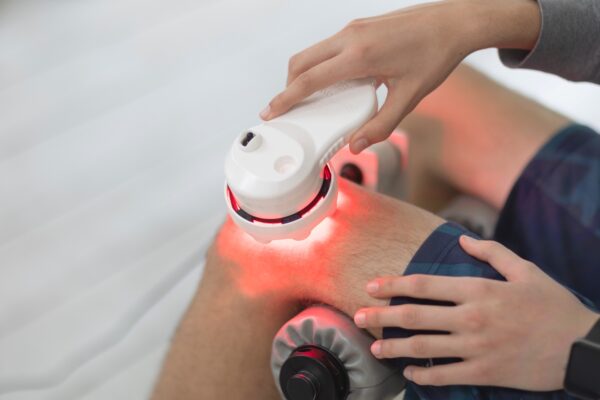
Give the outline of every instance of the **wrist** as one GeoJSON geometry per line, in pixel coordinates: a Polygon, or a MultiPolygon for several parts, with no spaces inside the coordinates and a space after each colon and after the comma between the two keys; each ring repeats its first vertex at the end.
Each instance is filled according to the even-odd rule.
{"type": "Polygon", "coordinates": [[[574,335],[573,342],[578,339],[586,337],[592,328],[600,318],[600,314],[594,312],[586,307],[585,311],[574,326],[574,335]]]}
{"type": "Polygon", "coordinates": [[[597,399],[600,395],[600,386],[597,380],[597,372],[600,365],[600,315],[594,314],[590,318],[593,322],[591,327],[584,327],[587,331],[577,340],[571,346],[564,376],[564,388],[568,394],[581,399],[597,399]]]}
{"type": "MultiPolygon", "coordinates": [[[[568,344],[564,358],[564,367],[566,368],[573,344],[577,341],[586,337],[597,322],[600,318],[600,314],[596,313],[584,306],[584,309],[580,316],[574,321],[573,320],[571,333],[568,339],[568,344]]],[[[564,378],[565,377],[561,376],[561,383],[564,378]]]]}
{"type": "Polygon", "coordinates": [[[461,31],[462,39],[469,53],[486,48],[500,48],[530,50],[535,47],[540,33],[541,25],[541,17],[538,3],[534,0],[505,0],[501,1],[487,0],[457,0],[453,1],[463,17],[459,27],[461,31]]]}

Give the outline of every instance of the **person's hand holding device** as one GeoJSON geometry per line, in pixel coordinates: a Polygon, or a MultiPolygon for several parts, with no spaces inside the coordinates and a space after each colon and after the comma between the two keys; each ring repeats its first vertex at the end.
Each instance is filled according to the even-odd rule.
{"type": "Polygon", "coordinates": [[[425,96],[442,83],[454,68],[469,54],[477,50],[490,47],[524,49],[532,49],[540,32],[540,18],[538,4],[533,0],[506,0],[499,2],[483,0],[450,0],[416,6],[380,16],[353,21],[335,35],[297,54],[290,59],[287,86],[285,90],[274,98],[260,114],[263,119],[270,120],[284,113],[309,95],[339,81],[367,77],[374,77],[389,90],[385,103],[376,115],[352,136],[350,148],[354,153],[358,153],[370,145],[385,139],[399,123],[425,96]]]}
{"type": "Polygon", "coordinates": [[[406,378],[420,385],[473,385],[498,386],[537,391],[562,390],[571,345],[577,339],[585,336],[600,316],[586,307],[567,289],[559,284],[532,263],[524,260],[497,242],[476,240],[463,235],[459,243],[467,253],[491,265],[506,278],[507,282],[471,277],[445,277],[422,275],[377,278],[366,286],[370,296],[381,299],[402,296],[453,302],[455,306],[404,305],[361,309],[354,316],[358,326],[371,329],[396,326],[408,329],[444,331],[450,334],[432,335],[417,335],[404,339],[392,339],[376,341],[371,350],[379,358],[411,357],[424,358],[457,357],[464,361],[427,368],[410,366],[405,369],[406,378]]]}

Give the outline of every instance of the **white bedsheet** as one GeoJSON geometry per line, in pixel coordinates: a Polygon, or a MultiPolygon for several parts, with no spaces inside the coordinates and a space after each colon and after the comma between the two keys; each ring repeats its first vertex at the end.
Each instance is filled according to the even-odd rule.
{"type": "MultiPolygon", "coordinates": [[[[317,1],[255,0],[60,0],[6,0],[0,4],[0,399],[147,399],[172,332],[194,291],[202,270],[203,253],[224,214],[222,195],[222,162],[228,145],[241,129],[257,122],[257,113],[284,83],[288,56],[315,41],[336,31],[352,18],[379,13],[412,3],[350,0],[317,1]]],[[[504,70],[491,50],[472,57],[471,61],[499,79],[584,122],[600,129],[600,90],[588,84],[572,84],[540,73],[504,70]]]]}

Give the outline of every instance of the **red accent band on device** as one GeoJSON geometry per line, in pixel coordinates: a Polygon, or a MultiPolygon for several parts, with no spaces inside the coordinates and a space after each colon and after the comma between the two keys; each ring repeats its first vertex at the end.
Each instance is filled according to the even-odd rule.
{"type": "Polygon", "coordinates": [[[298,212],[288,216],[280,218],[263,218],[254,216],[241,209],[231,189],[227,185],[227,191],[230,203],[235,212],[243,218],[251,222],[259,222],[269,224],[283,224],[295,221],[312,210],[317,205],[319,201],[325,197],[330,188],[332,175],[328,165],[326,165],[323,171],[323,183],[318,193],[308,205],[298,212]]]}

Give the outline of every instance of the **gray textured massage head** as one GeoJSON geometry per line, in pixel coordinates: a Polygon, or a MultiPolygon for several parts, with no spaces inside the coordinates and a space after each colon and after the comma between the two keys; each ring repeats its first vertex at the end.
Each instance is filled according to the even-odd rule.
{"type": "Polygon", "coordinates": [[[289,400],[391,400],[397,397],[406,384],[401,371],[384,361],[376,359],[370,352],[370,347],[374,340],[368,333],[356,327],[348,317],[328,307],[320,306],[307,309],[286,323],[279,331],[273,341],[271,362],[272,372],[283,396],[289,400]]]}

